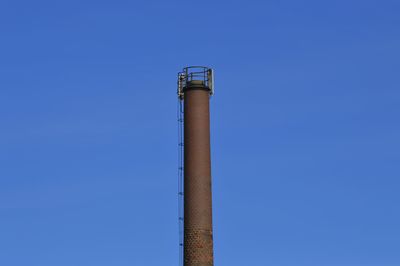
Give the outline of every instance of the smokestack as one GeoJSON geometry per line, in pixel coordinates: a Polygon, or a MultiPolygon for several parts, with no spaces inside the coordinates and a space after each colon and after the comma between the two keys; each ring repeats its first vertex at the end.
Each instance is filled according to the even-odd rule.
{"type": "Polygon", "coordinates": [[[209,99],[213,92],[213,73],[211,69],[204,67],[189,67],[179,74],[179,82],[178,94],[180,99],[184,105],[184,168],[184,229],[183,258],[184,266],[213,266],[213,245],[212,212],[211,171],[210,146],[210,128],[209,99]]]}

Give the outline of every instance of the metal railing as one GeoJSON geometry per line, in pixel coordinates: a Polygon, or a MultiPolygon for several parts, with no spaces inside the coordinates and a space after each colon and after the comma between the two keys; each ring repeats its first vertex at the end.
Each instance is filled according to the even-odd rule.
{"type": "Polygon", "coordinates": [[[210,95],[214,95],[214,77],[213,70],[210,68],[202,66],[192,66],[188,67],[185,67],[182,72],[178,72],[178,88],[177,93],[179,98],[182,100],[184,95],[184,90],[185,88],[190,82],[195,81],[202,81],[204,86],[210,91],[210,95]]]}

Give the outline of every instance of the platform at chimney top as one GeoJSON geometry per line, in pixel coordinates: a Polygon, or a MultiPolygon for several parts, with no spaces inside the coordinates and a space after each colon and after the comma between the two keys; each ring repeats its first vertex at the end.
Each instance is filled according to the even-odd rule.
{"type": "Polygon", "coordinates": [[[209,91],[209,94],[212,95],[214,94],[214,87],[213,89],[214,79],[213,70],[210,68],[202,66],[191,66],[183,69],[183,71],[178,73],[178,88],[177,93],[179,98],[183,101],[184,95],[185,90],[204,90],[209,91]]]}

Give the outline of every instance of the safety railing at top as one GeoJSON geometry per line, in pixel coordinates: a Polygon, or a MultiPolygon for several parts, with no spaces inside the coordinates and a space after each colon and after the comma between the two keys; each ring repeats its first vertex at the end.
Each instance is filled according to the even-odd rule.
{"type": "Polygon", "coordinates": [[[212,69],[207,67],[201,66],[192,66],[188,67],[185,67],[182,72],[178,72],[178,88],[177,93],[179,98],[182,100],[184,96],[184,89],[189,82],[193,81],[202,81],[205,87],[209,89],[211,95],[215,94],[214,93],[214,73],[212,69]]]}

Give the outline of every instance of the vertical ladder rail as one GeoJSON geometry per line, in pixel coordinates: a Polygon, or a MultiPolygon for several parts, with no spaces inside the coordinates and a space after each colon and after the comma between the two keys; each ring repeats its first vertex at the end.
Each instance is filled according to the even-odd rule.
{"type": "Polygon", "coordinates": [[[182,99],[178,99],[177,117],[178,125],[178,213],[179,247],[179,266],[183,266],[183,257],[184,229],[184,184],[183,186],[184,178],[184,135],[183,128],[184,118],[183,103],[182,99]]]}

